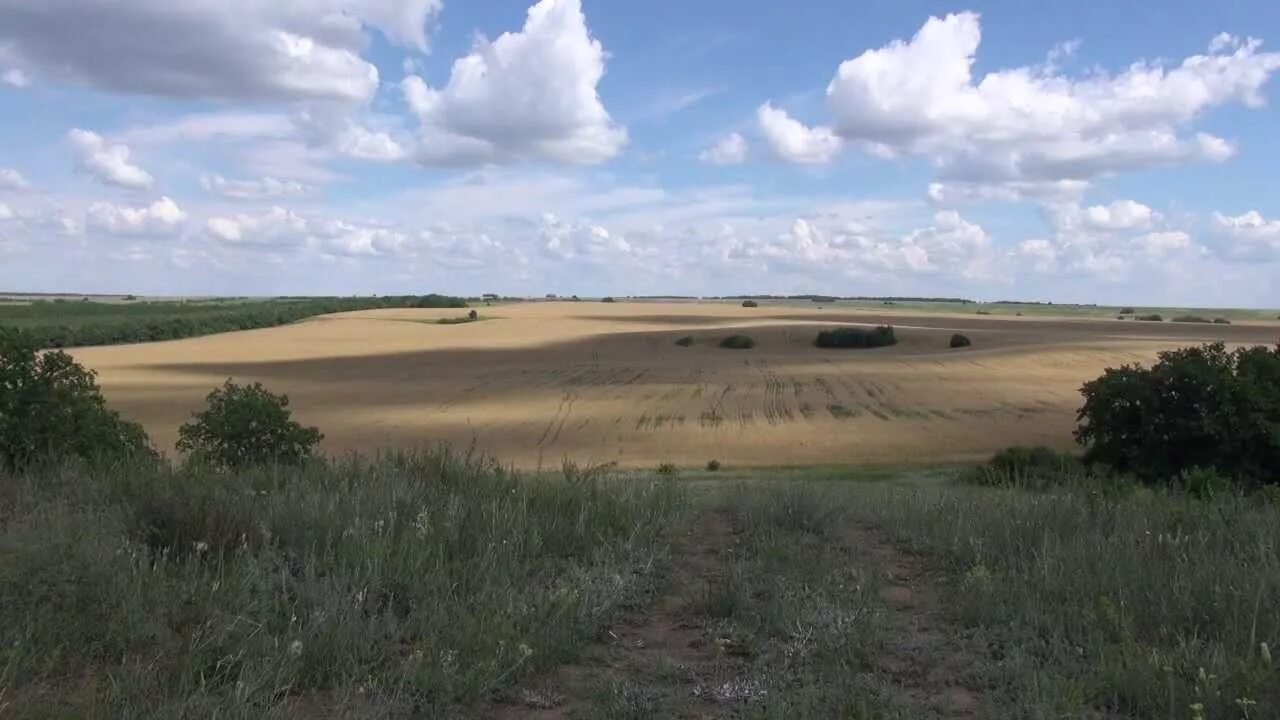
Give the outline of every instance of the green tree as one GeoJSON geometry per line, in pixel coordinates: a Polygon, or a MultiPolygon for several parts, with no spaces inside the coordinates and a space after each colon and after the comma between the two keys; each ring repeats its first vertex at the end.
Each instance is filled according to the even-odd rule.
{"type": "Polygon", "coordinates": [[[1078,415],[1077,441],[1086,446],[1085,461],[1105,463],[1122,472],[1131,472],[1148,481],[1170,481],[1195,468],[1210,468],[1240,480],[1274,482],[1280,479],[1280,348],[1250,347],[1228,352],[1222,342],[1161,353],[1157,363],[1148,369],[1134,364],[1106,370],[1101,377],[1082,386],[1085,402],[1078,415]]]}
{"type": "Polygon", "coordinates": [[[122,419],[118,413],[108,408],[96,381],[96,374],[75,362],[71,356],[61,351],[41,352],[33,339],[22,333],[0,328],[0,465],[13,471],[42,462],[67,457],[96,462],[112,462],[142,454],[151,455],[148,438],[140,425],[122,419]]]}
{"type": "Polygon", "coordinates": [[[293,420],[287,396],[272,393],[260,384],[238,385],[228,379],[225,384],[209,393],[206,408],[180,427],[177,449],[187,455],[189,460],[234,470],[263,464],[299,464],[312,457],[323,435],[317,428],[304,426],[293,420]]]}

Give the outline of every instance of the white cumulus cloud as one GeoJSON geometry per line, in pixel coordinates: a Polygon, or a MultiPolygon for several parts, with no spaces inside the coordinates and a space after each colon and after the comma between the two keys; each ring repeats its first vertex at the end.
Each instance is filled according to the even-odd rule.
{"type": "Polygon", "coordinates": [[[401,84],[407,101],[421,123],[419,155],[420,162],[447,164],[503,162],[537,159],[583,164],[597,163],[614,157],[627,142],[627,131],[614,123],[596,91],[605,69],[605,52],[599,41],[591,37],[579,0],[542,0],[531,8],[522,31],[505,33],[492,41],[478,39],[471,53],[455,61],[449,79],[443,88],[432,88],[418,75],[409,75],[401,84]]]}
{"type": "Polygon", "coordinates": [[[16,170],[9,168],[0,167],[0,190],[25,190],[30,188],[30,184],[22,174],[16,170]]]}
{"type": "Polygon", "coordinates": [[[1223,239],[1223,251],[1229,257],[1246,260],[1280,260],[1280,219],[1268,219],[1255,209],[1236,216],[1226,215],[1220,212],[1213,212],[1212,223],[1215,233],[1223,239]]]}
{"type": "MultiPolygon", "coordinates": [[[[973,70],[982,35],[979,15],[969,12],[930,18],[910,40],[897,40],[841,63],[827,89],[833,136],[879,156],[919,155],[931,158],[947,182],[994,184],[992,195],[1021,196],[1038,194],[1036,187],[1070,181],[1085,182],[1103,175],[1148,167],[1227,159],[1237,151],[1227,140],[1205,133],[1190,133],[1185,128],[1208,110],[1230,104],[1263,105],[1262,87],[1280,66],[1280,53],[1262,52],[1260,41],[1224,35],[1215,38],[1206,54],[1189,56],[1173,66],[1141,60],[1114,74],[1099,70],[1075,78],[1056,67],[1064,52],[1056,49],[1044,65],[1001,69],[976,77],[973,70]]],[[[792,125],[791,135],[804,138],[800,130],[792,125]]],[[[944,185],[932,194],[948,195],[944,185]]]]}
{"type": "Polygon", "coordinates": [[[153,182],[152,176],[144,170],[130,162],[130,151],[126,146],[118,144],[111,145],[101,136],[96,133],[76,128],[69,132],[69,136],[77,167],[90,173],[102,182],[128,188],[149,188],[153,182]]]}
{"type": "Polygon", "coordinates": [[[13,88],[24,89],[30,85],[30,79],[22,70],[14,68],[6,71],[0,74],[0,84],[6,85],[13,88]]]}
{"type": "Polygon", "coordinates": [[[786,111],[776,108],[770,103],[766,103],[757,109],[757,119],[761,132],[773,151],[780,159],[801,164],[821,164],[829,162],[841,149],[842,141],[827,127],[808,127],[791,117],[786,111]]]}
{"type": "Polygon", "coordinates": [[[724,137],[701,153],[699,157],[702,162],[718,165],[740,164],[746,160],[749,152],[748,145],[744,137],[740,134],[735,132],[724,137]]]}
{"type": "Polygon", "coordinates": [[[309,225],[304,218],[280,206],[275,206],[263,212],[211,217],[206,222],[206,229],[211,236],[220,241],[231,245],[252,246],[271,248],[296,245],[305,241],[309,225]]]}
{"type": "Polygon", "coordinates": [[[148,206],[134,208],[103,202],[94,203],[88,209],[86,216],[88,227],[114,235],[133,236],[152,236],[169,235],[178,231],[186,221],[188,215],[169,197],[163,197],[148,206]]]}
{"type": "Polygon", "coordinates": [[[14,61],[28,70],[109,90],[186,97],[369,100],[379,84],[377,68],[362,57],[371,30],[382,33],[391,43],[421,51],[428,50],[427,32],[441,9],[442,0],[293,0],[284,3],[261,0],[135,0],[105,3],[99,0],[0,0],[0,43],[14,61]],[[92,28],[92,41],[86,41],[85,28],[92,28]]]}

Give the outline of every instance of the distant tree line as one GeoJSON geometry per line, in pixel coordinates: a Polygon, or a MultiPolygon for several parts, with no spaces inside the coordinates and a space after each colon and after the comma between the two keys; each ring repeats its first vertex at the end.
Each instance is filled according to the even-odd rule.
{"type": "Polygon", "coordinates": [[[0,306],[0,327],[20,330],[39,347],[50,348],[120,344],[177,339],[233,331],[280,326],[318,315],[340,312],[388,308],[466,308],[467,304],[463,298],[430,294],[422,296],[296,298],[225,302],[145,302],[121,303],[37,301],[29,304],[0,306]]]}

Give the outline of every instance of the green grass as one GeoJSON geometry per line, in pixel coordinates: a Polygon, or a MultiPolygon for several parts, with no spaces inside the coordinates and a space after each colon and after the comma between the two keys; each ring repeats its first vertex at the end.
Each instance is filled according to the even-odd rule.
{"type": "Polygon", "coordinates": [[[71,468],[0,479],[0,713],[6,717],[287,717],[299,706],[332,717],[459,717],[516,680],[571,658],[620,607],[646,592],[647,572],[664,552],[670,529],[681,515],[682,497],[673,482],[622,481],[569,467],[556,478],[521,478],[486,460],[443,451],[229,475],[156,467],[87,476],[71,468]]]}

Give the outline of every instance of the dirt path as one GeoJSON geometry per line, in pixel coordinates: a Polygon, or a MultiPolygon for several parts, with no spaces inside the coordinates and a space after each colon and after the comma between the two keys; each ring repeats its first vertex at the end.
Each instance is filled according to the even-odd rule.
{"type": "Polygon", "coordinates": [[[848,539],[855,553],[865,555],[880,568],[882,584],[878,594],[885,608],[881,630],[882,644],[877,662],[878,669],[885,677],[892,704],[902,709],[907,718],[958,720],[982,717],[982,671],[991,661],[990,652],[984,643],[944,616],[944,589],[936,577],[931,575],[920,558],[898,551],[878,530],[852,525],[848,530],[848,539]]]}
{"type": "MultiPolygon", "coordinates": [[[[786,667],[751,668],[736,655],[732,639],[721,638],[705,611],[708,587],[725,577],[741,550],[733,516],[723,509],[706,509],[692,520],[689,531],[675,541],[662,587],[649,605],[627,612],[575,661],[513,689],[481,716],[491,720],[653,718],[708,719],[738,717],[770,692],[787,692],[786,667]]],[[[980,693],[992,659],[985,644],[945,617],[945,587],[920,559],[897,550],[878,529],[850,523],[833,541],[840,545],[837,552],[875,579],[874,611],[866,620],[875,624],[874,688],[887,707],[887,716],[923,720],[962,720],[984,716],[980,693]]]]}
{"type": "Polygon", "coordinates": [[[549,676],[529,682],[511,692],[483,716],[492,720],[584,718],[645,718],[649,717],[704,718],[729,717],[714,704],[705,682],[713,676],[722,653],[698,611],[708,584],[724,574],[733,543],[733,525],[728,513],[708,509],[692,520],[690,531],[674,542],[671,562],[664,585],[651,605],[625,613],[576,663],[560,667],[549,676]]]}

